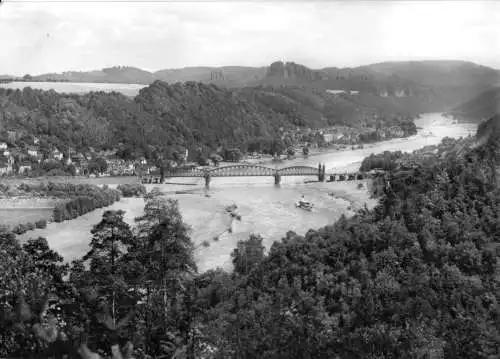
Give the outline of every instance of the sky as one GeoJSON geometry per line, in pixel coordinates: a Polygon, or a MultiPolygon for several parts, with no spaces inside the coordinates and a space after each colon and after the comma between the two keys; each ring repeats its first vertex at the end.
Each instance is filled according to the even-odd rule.
{"type": "Polygon", "coordinates": [[[24,75],[54,72],[91,70],[114,66],[132,66],[152,71],[193,66],[266,66],[275,61],[292,61],[312,68],[331,67],[352,67],[376,62],[432,59],[465,60],[500,69],[500,1],[330,1],[308,2],[296,1],[216,2],[212,1],[116,2],[90,2],[33,0],[26,2],[15,0],[3,0],[0,10],[0,74],[24,75]]]}

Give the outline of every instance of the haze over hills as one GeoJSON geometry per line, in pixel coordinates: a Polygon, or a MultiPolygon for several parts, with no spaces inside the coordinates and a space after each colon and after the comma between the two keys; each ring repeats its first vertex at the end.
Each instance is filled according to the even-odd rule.
{"type": "Polygon", "coordinates": [[[115,67],[86,72],[67,72],[60,74],[45,74],[31,77],[35,81],[54,81],[85,82],[152,84],[156,80],[172,83],[190,81],[215,84],[219,86],[234,88],[253,87],[262,85],[275,87],[288,86],[299,86],[321,91],[334,90],[358,91],[363,95],[369,95],[390,98],[396,103],[400,102],[410,106],[410,111],[424,112],[437,111],[448,111],[478,95],[492,86],[500,83],[500,71],[470,62],[460,61],[428,61],[386,62],[351,68],[343,68],[329,67],[321,69],[312,69],[300,64],[277,61],[266,67],[247,67],[237,66],[215,67],[189,67],[178,69],[169,69],[151,72],[132,67],[115,67]],[[405,101],[399,100],[406,97],[405,101]]]}

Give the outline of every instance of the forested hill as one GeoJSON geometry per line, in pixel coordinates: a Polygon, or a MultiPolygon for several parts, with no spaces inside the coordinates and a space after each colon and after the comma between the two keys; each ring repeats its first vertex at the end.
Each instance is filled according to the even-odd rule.
{"type": "Polygon", "coordinates": [[[16,131],[19,143],[23,137],[38,136],[45,145],[64,149],[69,146],[77,150],[118,148],[123,153],[149,156],[152,148],[181,146],[185,147],[204,146],[213,149],[220,145],[237,146],[259,138],[275,139],[281,137],[283,131],[297,126],[320,127],[336,124],[347,124],[353,126],[368,124],[375,126],[375,118],[379,125],[384,126],[411,124],[410,116],[418,113],[409,113],[389,101],[383,106],[376,102],[372,104],[361,104],[354,99],[290,88],[275,89],[251,88],[235,91],[209,84],[191,82],[170,84],[157,80],[132,99],[116,93],[92,92],[84,95],[62,94],[52,91],[44,91],[27,88],[23,90],[10,90],[0,89],[0,132],[5,137],[6,131],[16,131]]]}
{"type": "Polygon", "coordinates": [[[280,126],[288,125],[285,116],[272,111],[265,111],[232,91],[201,83],[187,83],[171,85],[160,82],[156,82],[141,91],[134,100],[117,93],[92,92],[82,96],[61,94],[51,91],[43,91],[26,88],[22,91],[0,90],[0,130],[14,130],[18,132],[18,137],[33,135],[40,137],[41,141],[63,149],[69,146],[78,149],[92,147],[96,149],[124,147],[128,151],[138,151],[147,153],[152,146],[171,146],[180,145],[189,147],[195,144],[216,147],[222,141],[233,141],[239,143],[258,137],[276,137],[280,126]]]}
{"type": "Polygon", "coordinates": [[[493,86],[472,99],[461,104],[452,110],[450,114],[455,117],[466,120],[479,121],[490,118],[495,115],[500,114],[500,86],[493,86]]]}

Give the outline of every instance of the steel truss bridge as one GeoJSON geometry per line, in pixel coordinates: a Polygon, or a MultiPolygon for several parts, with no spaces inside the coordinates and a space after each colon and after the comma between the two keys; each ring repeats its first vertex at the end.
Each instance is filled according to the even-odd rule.
{"type": "MultiPolygon", "coordinates": [[[[202,169],[195,168],[189,169],[184,168],[167,171],[164,172],[164,178],[187,177],[213,178],[218,177],[231,177],[270,176],[274,177],[295,176],[316,176],[320,177],[320,171],[318,167],[302,166],[294,166],[282,168],[273,168],[264,166],[247,164],[236,164],[232,165],[202,169]]],[[[331,171],[325,171],[324,176],[331,181],[343,181],[362,180],[372,176],[367,173],[356,172],[352,173],[334,173],[331,171]]],[[[160,178],[160,173],[156,173],[141,177],[143,183],[158,183],[160,178]]]]}

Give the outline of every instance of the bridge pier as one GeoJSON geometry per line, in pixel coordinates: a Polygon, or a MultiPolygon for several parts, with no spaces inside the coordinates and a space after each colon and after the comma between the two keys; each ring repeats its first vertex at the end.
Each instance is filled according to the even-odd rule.
{"type": "Polygon", "coordinates": [[[208,190],[210,183],[211,178],[210,174],[206,173],[204,176],[205,180],[205,186],[208,190]]]}
{"type": "Polygon", "coordinates": [[[275,185],[280,185],[281,180],[281,176],[280,174],[276,172],[274,175],[275,185]]]}
{"type": "Polygon", "coordinates": [[[326,169],[325,167],[327,166],[319,164],[318,167],[318,181],[320,182],[324,182],[325,180],[325,175],[326,169]]]}

